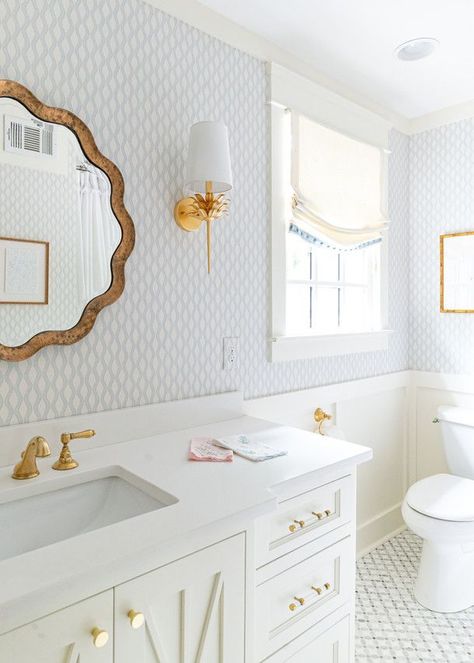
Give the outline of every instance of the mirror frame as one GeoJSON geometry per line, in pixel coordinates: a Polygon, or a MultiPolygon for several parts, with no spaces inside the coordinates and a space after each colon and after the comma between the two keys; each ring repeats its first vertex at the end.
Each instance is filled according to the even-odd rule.
{"type": "Polygon", "coordinates": [[[125,286],[125,264],[134,247],[135,241],[135,230],[133,222],[124,205],[124,183],[122,175],[117,166],[104,156],[98,149],[92,134],[84,122],[71,112],[63,109],[47,106],[36,98],[26,87],[15,81],[0,79],[0,97],[6,97],[16,100],[38,119],[50,123],[66,126],[74,133],[86,158],[106,174],[111,184],[111,204],[112,210],[121,228],[121,240],[111,259],[111,282],[107,291],[91,300],[85,307],[79,320],[75,326],[67,330],[57,331],[53,330],[40,332],[23,344],[15,347],[6,346],[0,343],[0,359],[8,361],[22,361],[34,355],[41,349],[50,345],[68,345],[73,344],[84,338],[92,329],[100,311],[115,302],[121,295],[125,286]]]}
{"type": "Polygon", "coordinates": [[[445,307],[445,292],[444,294],[445,286],[444,280],[445,272],[445,240],[456,237],[474,236],[474,231],[467,231],[463,232],[451,233],[440,235],[440,313],[449,313],[472,314],[474,313],[474,309],[449,309],[445,307]]]}

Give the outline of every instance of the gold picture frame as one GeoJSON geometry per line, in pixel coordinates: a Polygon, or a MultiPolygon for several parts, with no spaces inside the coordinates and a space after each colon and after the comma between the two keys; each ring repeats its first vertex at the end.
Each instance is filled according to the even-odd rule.
{"type": "Polygon", "coordinates": [[[24,244],[41,245],[44,247],[44,255],[43,262],[44,266],[43,287],[43,295],[41,300],[36,300],[32,301],[19,299],[2,299],[2,293],[0,290],[0,304],[21,305],[48,305],[49,301],[49,242],[41,240],[26,239],[22,238],[4,237],[0,237],[0,245],[4,242],[20,243],[24,244]]]}
{"type": "MultiPolygon", "coordinates": [[[[440,312],[445,313],[460,313],[458,314],[467,313],[474,313],[474,308],[459,308],[447,306],[446,301],[446,241],[452,238],[468,237],[472,237],[474,242],[474,231],[464,231],[466,232],[449,233],[440,235],[440,312]]],[[[474,263],[474,254],[473,256],[473,265],[474,263]]]]}

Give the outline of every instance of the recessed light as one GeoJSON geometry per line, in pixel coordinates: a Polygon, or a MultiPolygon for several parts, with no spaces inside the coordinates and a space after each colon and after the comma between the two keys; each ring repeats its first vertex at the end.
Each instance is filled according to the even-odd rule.
{"type": "Polygon", "coordinates": [[[407,61],[416,61],[427,57],[432,54],[439,44],[438,39],[426,37],[424,38],[416,38],[405,42],[399,45],[395,50],[395,54],[400,60],[407,61]]]}

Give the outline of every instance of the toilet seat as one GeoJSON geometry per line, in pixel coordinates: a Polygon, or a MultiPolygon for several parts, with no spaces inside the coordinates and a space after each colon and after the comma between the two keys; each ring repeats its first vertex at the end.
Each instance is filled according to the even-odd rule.
{"type": "Polygon", "coordinates": [[[405,501],[414,510],[426,516],[440,520],[455,522],[474,522],[474,480],[447,474],[437,474],[421,480],[411,486],[406,495],[405,501]]]}

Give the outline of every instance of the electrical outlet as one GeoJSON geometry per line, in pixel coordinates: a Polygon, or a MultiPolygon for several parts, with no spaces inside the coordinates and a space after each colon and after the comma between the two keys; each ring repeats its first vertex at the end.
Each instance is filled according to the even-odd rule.
{"type": "Polygon", "coordinates": [[[236,368],[238,364],[239,356],[239,337],[224,337],[223,340],[223,370],[232,370],[236,368]]]}

